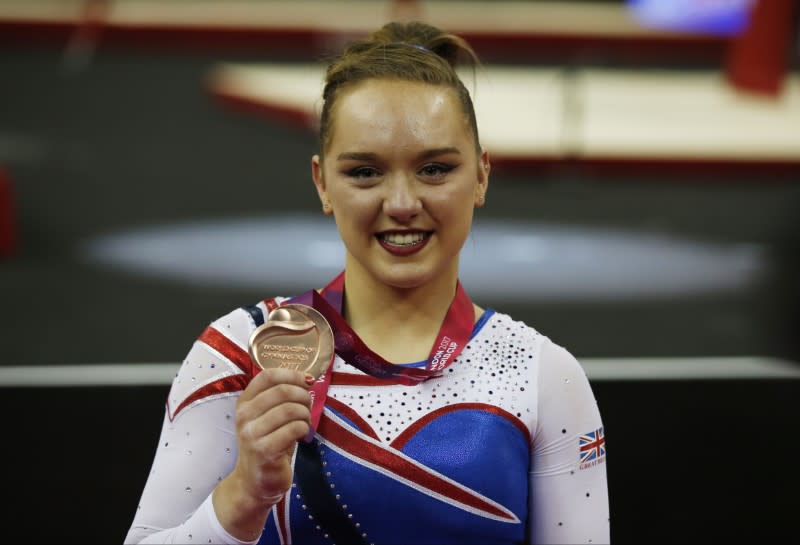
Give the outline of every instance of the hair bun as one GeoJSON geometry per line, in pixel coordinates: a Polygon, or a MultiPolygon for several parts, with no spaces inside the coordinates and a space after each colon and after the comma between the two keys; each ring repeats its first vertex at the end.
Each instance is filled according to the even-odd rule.
{"type": "Polygon", "coordinates": [[[436,27],[423,22],[414,21],[405,23],[395,22],[388,23],[368,36],[365,42],[374,46],[379,45],[383,46],[400,43],[420,47],[443,58],[453,67],[463,64],[477,65],[479,61],[475,52],[465,40],[453,34],[447,33],[436,27]]]}

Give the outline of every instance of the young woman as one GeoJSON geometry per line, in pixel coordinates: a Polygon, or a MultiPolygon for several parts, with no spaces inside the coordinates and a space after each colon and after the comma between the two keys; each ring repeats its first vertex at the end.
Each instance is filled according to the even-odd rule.
{"type": "MultiPolygon", "coordinates": [[[[347,252],[344,271],[323,288],[293,299],[276,298],[238,309],[212,323],[196,341],[173,382],[157,453],[126,543],[134,543],[606,543],[610,539],[603,428],[597,405],[581,365],[564,349],[525,324],[499,312],[474,305],[459,281],[459,253],[469,233],[474,209],[484,204],[489,178],[489,156],[480,144],[471,98],[453,68],[457,60],[477,61],[465,41],[422,23],[390,24],[348,47],[328,68],[323,96],[320,154],[312,158],[311,171],[325,213],[334,217],[347,252]],[[279,366],[260,370],[247,353],[252,332],[298,302],[319,310],[331,324],[337,356],[321,377],[279,366]]],[[[283,359],[307,349],[266,343],[283,359]]]]}

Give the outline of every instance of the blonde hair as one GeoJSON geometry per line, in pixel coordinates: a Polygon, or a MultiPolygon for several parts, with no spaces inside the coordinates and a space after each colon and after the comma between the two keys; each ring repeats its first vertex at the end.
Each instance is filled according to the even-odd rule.
{"type": "Polygon", "coordinates": [[[332,111],[342,89],[370,79],[392,79],[419,82],[450,87],[457,95],[474,137],[476,149],[480,150],[477,125],[472,98],[454,68],[463,64],[475,68],[479,63],[477,55],[465,40],[428,24],[419,22],[400,23],[390,22],[363,39],[352,43],[336,58],[329,65],[326,73],[320,124],[320,142],[322,154],[328,145],[332,131],[332,111]]]}

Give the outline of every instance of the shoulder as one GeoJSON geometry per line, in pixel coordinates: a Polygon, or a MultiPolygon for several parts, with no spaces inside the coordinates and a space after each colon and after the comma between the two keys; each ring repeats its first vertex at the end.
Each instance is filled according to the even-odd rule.
{"type": "Polygon", "coordinates": [[[247,352],[249,337],[256,328],[263,324],[270,311],[280,305],[285,297],[276,297],[263,300],[251,305],[241,306],[212,321],[198,337],[196,343],[200,343],[210,350],[218,352],[220,356],[228,360],[245,372],[249,371],[250,364],[247,352]]]}
{"type": "Polygon", "coordinates": [[[474,327],[473,338],[486,345],[506,345],[517,346],[521,349],[529,350],[537,348],[548,338],[534,328],[522,321],[515,319],[509,315],[490,308],[486,310],[474,327]]]}
{"type": "Polygon", "coordinates": [[[225,330],[229,334],[239,340],[244,337],[245,343],[254,329],[263,324],[269,313],[283,302],[287,298],[278,296],[280,297],[267,298],[250,305],[244,305],[235,309],[211,322],[210,326],[221,331],[225,330]]]}
{"type": "Polygon", "coordinates": [[[533,386],[534,395],[535,433],[541,443],[542,437],[560,441],[564,429],[577,430],[602,429],[602,423],[596,399],[588,377],[582,365],[569,349],[525,323],[496,312],[483,328],[494,332],[492,341],[497,344],[492,348],[490,344],[485,347],[509,353],[508,346],[513,346],[515,350],[526,350],[524,357],[516,360],[524,365],[529,383],[533,386]]]}
{"type": "Polygon", "coordinates": [[[518,350],[527,352],[527,359],[535,360],[539,376],[559,375],[565,378],[575,377],[579,378],[585,375],[581,365],[573,354],[566,348],[535,328],[504,313],[489,308],[486,318],[481,318],[476,326],[476,332],[475,339],[488,346],[512,346],[518,350]]]}
{"type": "Polygon", "coordinates": [[[276,297],[262,300],[250,305],[239,307],[212,321],[194,341],[187,355],[173,380],[167,402],[168,415],[171,421],[181,412],[190,407],[216,398],[236,395],[245,388],[256,372],[248,352],[248,343],[251,333],[263,323],[270,310],[278,306],[286,298],[276,297]]]}
{"type": "Polygon", "coordinates": [[[565,347],[547,338],[540,350],[538,377],[538,384],[540,408],[543,414],[557,412],[561,414],[570,414],[587,422],[593,422],[599,419],[599,411],[592,387],[588,376],[579,360],[565,347]]]}

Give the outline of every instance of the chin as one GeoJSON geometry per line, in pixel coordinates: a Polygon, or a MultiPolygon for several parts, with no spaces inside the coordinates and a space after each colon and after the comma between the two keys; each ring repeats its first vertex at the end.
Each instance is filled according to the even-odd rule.
{"type": "Polygon", "coordinates": [[[378,274],[378,278],[385,284],[400,289],[411,289],[423,286],[431,282],[436,278],[436,274],[431,270],[425,268],[409,266],[404,266],[400,267],[396,266],[387,271],[383,271],[378,274]]]}

